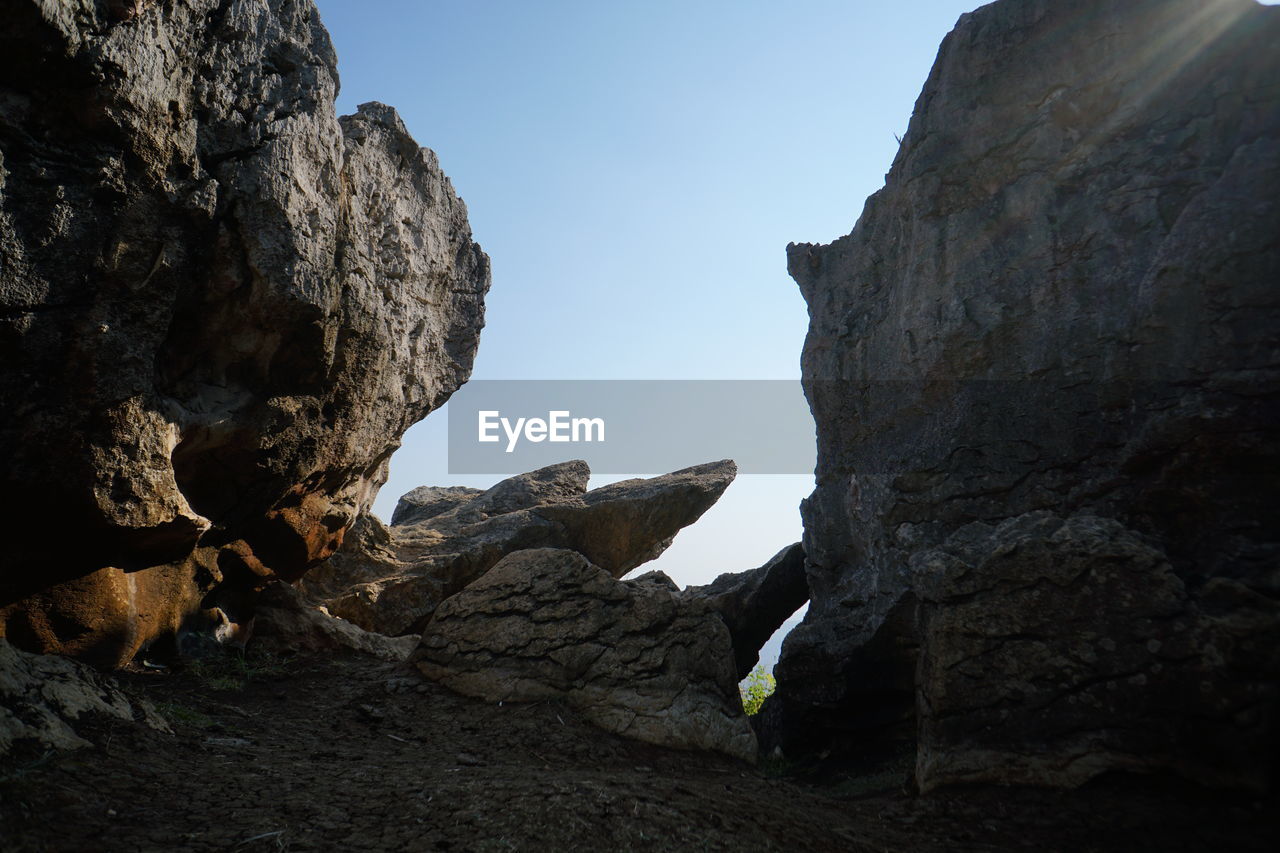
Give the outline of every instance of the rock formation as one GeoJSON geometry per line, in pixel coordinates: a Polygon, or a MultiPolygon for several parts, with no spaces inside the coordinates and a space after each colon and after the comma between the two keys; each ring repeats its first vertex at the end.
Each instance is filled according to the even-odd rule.
{"type": "Polygon", "coordinates": [[[295,579],[331,554],[385,478],[385,466],[406,428],[442,403],[471,372],[489,279],[488,259],[471,240],[465,210],[431,152],[417,147],[392,109],[375,103],[339,120],[332,109],[338,85],[333,49],[312,2],[194,0],[183,4],[26,1],[6,4],[0,60],[0,392],[7,415],[0,427],[9,535],[0,587],[0,633],[21,646],[119,665],[200,607],[219,607],[233,619],[252,591],[274,578],[295,579]]]}
{"type": "Polygon", "coordinates": [[[8,756],[16,746],[25,744],[50,749],[73,749],[92,745],[75,731],[75,726],[89,716],[99,716],[131,722],[137,721],[161,731],[169,731],[169,727],[147,700],[127,696],[110,677],[98,673],[83,664],[57,656],[35,655],[18,650],[0,638],[0,757],[8,756]]]}
{"type": "Polygon", "coordinates": [[[590,471],[582,460],[562,463],[513,477],[477,494],[419,489],[402,498],[395,516],[402,520],[388,529],[369,516],[359,522],[357,542],[304,579],[303,589],[332,613],[371,631],[393,636],[421,632],[437,605],[486,573],[508,553],[531,548],[562,548],[576,551],[617,578],[664,552],[678,531],[697,520],[714,503],[733,480],[737,468],[731,460],[700,465],[655,478],[626,480],[586,492],[590,471]]]}
{"type": "Polygon", "coordinates": [[[282,582],[269,584],[254,603],[252,641],[254,649],[286,657],[301,653],[322,653],[340,650],[351,650],[388,661],[405,661],[417,645],[417,638],[412,636],[392,637],[367,631],[348,621],[331,615],[324,606],[313,605],[293,587],[282,582]]]}
{"type": "Polygon", "coordinates": [[[784,646],[772,708],[784,752],[856,757],[895,737],[917,744],[917,780],[922,788],[965,780],[1070,785],[1114,768],[1169,769],[1212,784],[1262,786],[1273,763],[1280,664],[1280,375],[1280,52],[1280,11],[1243,0],[1093,0],[1083,3],[1001,0],[962,17],[942,46],[883,190],[871,197],[852,233],[828,246],[792,245],[788,265],[811,310],[802,372],[819,433],[817,488],[804,507],[811,609],[784,646]]]}
{"type": "Polygon", "coordinates": [[[912,585],[917,596],[918,688],[921,700],[918,773],[924,788],[945,782],[981,781],[1078,784],[1107,769],[1149,770],[1169,767],[1206,782],[1266,784],[1262,766],[1251,779],[1234,770],[1257,765],[1256,746],[1267,741],[1269,716],[1255,704],[1270,698],[1265,687],[1223,665],[1231,661],[1265,671],[1275,664],[1275,644],[1258,646],[1276,633],[1275,603],[1235,581],[1217,576],[1192,595],[1167,555],[1115,520],[1079,515],[1067,519],[1037,511],[993,525],[978,522],[962,527],[938,548],[916,552],[911,559],[912,585]]]}
{"type": "Polygon", "coordinates": [[[671,746],[716,750],[754,763],[758,747],[739,700],[729,632],[703,599],[683,597],[667,577],[655,571],[633,581],[621,581],[577,552],[561,549],[522,550],[505,556],[482,577],[438,607],[411,659],[423,674],[462,693],[494,701],[564,700],[602,728],[642,741],[671,746]]]}
{"type": "Polygon", "coordinates": [[[404,525],[440,515],[482,494],[485,490],[459,486],[445,487],[421,486],[402,496],[393,511],[391,525],[404,525]]]}
{"type": "Polygon", "coordinates": [[[751,571],[722,574],[709,585],[689,587],[682,591],[682,597],[704,601],[724,621],[729,630],[734,651],[737,680],[745,679],[758,663],[760,650],[775,632],[808,601],[809,595],[805,571],[805,557],[801,543],[796,543],[782,550],[763,566],[751,571]]]}

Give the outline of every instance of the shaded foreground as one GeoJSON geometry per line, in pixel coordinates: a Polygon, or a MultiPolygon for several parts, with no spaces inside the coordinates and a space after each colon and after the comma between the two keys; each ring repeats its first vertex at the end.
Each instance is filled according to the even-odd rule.
{"type": "Polygon", "coordinates": [[[136,850],[474,850],[613,849],[929,851],[982,850],[1262,850],[1280,827],[1276,800],[1255,801],[1144,777],[1105,778],[1073,793],[981,787],[948,790],[918,798],[903,792],[901,771],[838,779],[817,787],[775,775],[785,768],[756,768],[707,754],[676,751],[632,742],[595,729],[564,704],[498,705],[460,697],[397,666],[359,657],[301,659],[282,663],[252,656],[172,674],[122,673],[124,688],[149,698],[173,724],[174,736],[119,721],[77,727],[95,747],[53,756],[15,753],[0,768],[0,847],[7,851],[136,850]]]}

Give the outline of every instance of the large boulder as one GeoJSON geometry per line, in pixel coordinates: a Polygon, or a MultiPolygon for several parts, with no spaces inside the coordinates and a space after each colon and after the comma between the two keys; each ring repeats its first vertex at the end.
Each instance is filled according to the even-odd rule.
{"type": "MultiPolygon", "coordinates": [[[[362,535],[356,546],[341,553],[304,579],[303,590],[333,613],[366,629],[389,635],[420,633],[438,604],[487,572],[508,553],[533,548],[563,548],[576,551],[617,578],[664,552],[680,529],[696,521],[715,502],[732,481],[737,471],[731,459],[697,466],[654,478],[626,480],[586,492],[590,471],[585,461],[561,463],[511,478],[461,502],[443,504],[433,495],[425,505],[453,507],[434,514],[407,509],[389,530],[374,518],[361,522],[362,535]]],[[[400,506],[411,505],[413,498],[406,497],[400,506]]],[[[417,490],[409,495],[430,494],[417,490]]]]}
{"type": "Polygon", "coordinates": [[[758,750],[738,694],[729,632],[705,602],[680,596],[673,582],[656,572],[632,581],[621,581],[574,550],[540,549],[510,553],[464,590],[445,601],[435,611],[411,660],[424,675],[464,694],[492,701],[564,700],[600,727],[642,741],[669,746],[713,750],[754,762],[758,750]]]}
{"type": "Polygon", "coordinates": [[[201,607],[235,611],[270,579],[295,579],[332,554],[386,477],[386,463],[407,427],[443,403],[469,375],[482,323],[489,260],[472,241],[465,210],[431,152],[417,146],[392,108],[373,103],[340,120],[332,108],[338,86],[335,52],[310,0],[194,0],[182,4],[27,1],[7,4],[0,46],[0,398],[8,415],[0,425],[4,493],[13,496],[0,589],[0,634],[27,648],[83,656],[105,665],[119,665],[201,607]]]}
{"type": "Polygon", "coordinates": [[[916,742],[923,785],[973,778],[1067,786],[1114,768],[1172,769],[1209,783],[1258,784],[1274,760],[1279,670],[1274,652],[1280,617],[1280,368],[1280,51],[1280,11],[1245,0],[1097,0],[999,0],[963,17],[944,42],[889,174],[850,234],[827,246],[792,245],[788,265],[811,310],[802,373],[818,431],[817,489],[803,507],[811,609],[783,647],[774,714],[784,752],[856,757],[895,737],[916,742]]]}

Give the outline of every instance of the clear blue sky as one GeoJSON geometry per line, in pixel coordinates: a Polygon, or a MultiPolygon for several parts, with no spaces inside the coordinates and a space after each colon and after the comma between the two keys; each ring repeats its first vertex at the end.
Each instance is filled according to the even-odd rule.
{"type": "MultiPolygon", "coordinates": [[[[784,268],[787,242],[827,242],[848,232],[888,168],[942,38],[974,1],[863,2],[859,0],[690,0],[513,2],[509,0],[317,0],[339,55],[341,114],[370,99],[394,105],[419,143],[433,149],[468,207],[475,238],[493,258],[493,286],[474,377],[490,379],[657,378],[796,378],[807,321],[806,306],[784,268]]],[[[717,505],[655,564],[684,584],[755,566],[801,535],[798,503],[812,488],[811,477],[741,477],[717,505]]],[[[400,494],[419,484],[488,486],[496,479],[449,476],[442,411],[411,430],[374,509],[385,519],[400,494]]]]}

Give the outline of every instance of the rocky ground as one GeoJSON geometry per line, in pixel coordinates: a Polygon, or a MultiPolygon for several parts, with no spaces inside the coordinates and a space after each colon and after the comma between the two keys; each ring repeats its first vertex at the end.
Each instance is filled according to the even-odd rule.
{"type": "Polygon", "coordinates": [[[55,755],[18,751],[0,763],[0,848],[6,851],[599,850],[846,850],[852,851],[1115,850],[1267,850],[1280,825],[1276,800],[1255,801],[1139,778],[1106,778],[1073,793],[974,787],[917,797],[903,791],[901,768],[873,775],[829,778],[816,785],[769,763],[757,769],[722,757],[648,746],[599,731],[564,704],[500,705],[461,697],[396,665],[354,655],[334,657],[230,659],[175,672],[138,669],[120,676],[126,691],[148,698],[173,725],[172,735],[120,720],[76,726],[95,746],[55,755]]]}

